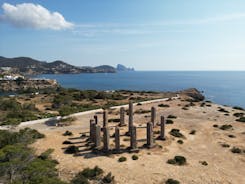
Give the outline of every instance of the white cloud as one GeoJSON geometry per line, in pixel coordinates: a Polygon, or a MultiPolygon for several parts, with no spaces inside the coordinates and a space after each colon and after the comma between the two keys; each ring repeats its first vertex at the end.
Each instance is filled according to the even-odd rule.
{"type": "Polygon", "coordinates": [[[73,24],[65,20],[65,19],[60,13],[56,12],[51,12],[47,9],[40,5],[36,4],[29,3],[25,3],[14,5],[9,4],[5,2],[2,6],[4,14],[0,16],[0,21],[8,23],[13,25],[17,27],[24,27],[39,29],[46,29],[59,30],[71,28],[73,27],[73,24]]]}

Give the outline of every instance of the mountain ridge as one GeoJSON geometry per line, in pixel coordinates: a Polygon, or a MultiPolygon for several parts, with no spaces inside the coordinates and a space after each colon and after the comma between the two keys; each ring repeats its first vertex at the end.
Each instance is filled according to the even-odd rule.
{"type": "Polygon", "coordinates": [[[48,74],[67,74],[88,73],[115,73],[118,71],[115,67],[108,65],[102,65],[94,67],[88,66],[75,66],[67,63],[61,60],[57,60],[52,62],[41,61],[28,57],[19,57],[9,58],[1,56],[0,57],[0,66],[1,68],[8,67],[12,72],[19,73],[23,75],[27,75],[48,74]]]}

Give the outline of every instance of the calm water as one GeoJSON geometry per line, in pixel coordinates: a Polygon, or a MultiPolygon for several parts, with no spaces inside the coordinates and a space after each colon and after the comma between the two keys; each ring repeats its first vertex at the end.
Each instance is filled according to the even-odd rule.
{"type": "Polygon", "coordinates": [[[75,74],[43,75],[37,76],[48,78],[55,79],[64,87],[83,89],[106,90],[116,90],[120,89],[133,90],[143,90],[166,91],[175,91],[184,89],[189,88],[196,88],[201,91],[203,91],[206,98],[214,102],[226,105],[237,106],[241,106],[245,108],[245,72],[171,72],[152,72],[126,72],[110,74],[99,73],[93,74],[75,74]]]}

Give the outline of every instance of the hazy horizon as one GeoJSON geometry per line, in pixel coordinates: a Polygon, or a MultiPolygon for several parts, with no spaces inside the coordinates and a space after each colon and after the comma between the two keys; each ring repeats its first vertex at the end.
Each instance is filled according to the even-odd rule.
{"type": "Polygon", "coordinates": [[[56,0],[52,1],[14,0],[0,0],[0,33],[1,37],[0,48],[0,55],[6,57],[15,57],[24,56],[43,61],[51,62],[57,60],[61,60],[76,66],[90,66],[123,64],[128,67],[133,67],[138,71],[245,71],[245,38],[244,34],[245,28],[245,2],[241,0],[232,1],[223,0],[199,2],[192,0],[182,1],[178,0],[166,1],[157,0],[153,3],[146,0],[136,1],[127,0],[118,2],[114,1],[83,1],[75,0],[71,2],[66,1],[60,2],[56,0]]]}

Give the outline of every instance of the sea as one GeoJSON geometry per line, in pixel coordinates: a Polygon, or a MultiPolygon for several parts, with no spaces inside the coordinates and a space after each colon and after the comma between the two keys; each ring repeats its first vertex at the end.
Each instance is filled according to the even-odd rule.
{"type": "Polygon", "coordinates": [[[74,88],[84,90],[122,90],[166,91],[177,91],[189,88],[195,88],[202,92],[205,95],[206,99],[219,104],[231,106],[239,106],[245,108],[245,71],[137,71],[133,72],[104,73],[93,73],[71,74],[48,74],[36,76],[36,77],[41,78],[56,79],[62,87],[69,88],[74,88]]]}

